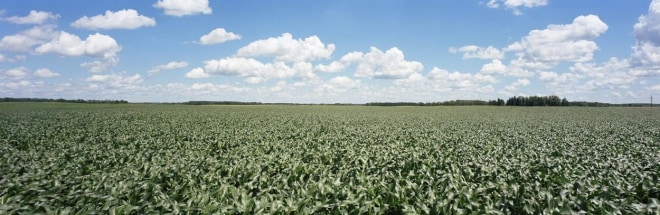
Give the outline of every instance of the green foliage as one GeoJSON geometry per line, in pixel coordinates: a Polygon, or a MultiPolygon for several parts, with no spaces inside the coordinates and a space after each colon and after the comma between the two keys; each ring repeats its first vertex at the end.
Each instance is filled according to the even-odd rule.
{"type": "Polygon", "coordinates": [[[18,108],[0,109],[0,214],[145,214],[149,213],[290,214],[324,213],[329,214],[392,214],[409,213],[432,214],[660,214],[660,119],[652,108],[581,108],[427,107],[304,106],[228,106],[132,105],[100,108],[93,105],[80,105],[75,108],[18,108]]]}

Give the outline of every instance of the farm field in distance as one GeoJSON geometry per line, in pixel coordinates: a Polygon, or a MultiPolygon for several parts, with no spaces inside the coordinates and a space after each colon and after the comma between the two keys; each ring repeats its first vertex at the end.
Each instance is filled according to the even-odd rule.
{"type": "Polygon", "coordinates": [[[252,106],[203,106],[147,104],[115,104],[0,103],[0,214],[88,214],[92,213],[133,214],[159,213],[280,214],[298,213],[361,214],[565,214],[660,214],[660,109],[648,108],[524,107],[469,106],[463,107],[399,107],[258,105],[252,106]]]}

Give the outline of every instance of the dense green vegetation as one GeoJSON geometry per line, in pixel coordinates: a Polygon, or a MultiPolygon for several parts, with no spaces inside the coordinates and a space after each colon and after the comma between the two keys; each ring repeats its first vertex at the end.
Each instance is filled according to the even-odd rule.
{"type": "Polygon", "coordinates": [[[650,108],[496,107],[398,107],[336,106],[228,106],[63,104],[5,103],[0,107],[0,214],[71,213],[104,213],[117,214],[176,213],[350,213],[390,214],[407,213],[440,214],[554,214],[567,213],[590,214],[620,213],[625,214],[660,214],[660,113],[650,108]]]}

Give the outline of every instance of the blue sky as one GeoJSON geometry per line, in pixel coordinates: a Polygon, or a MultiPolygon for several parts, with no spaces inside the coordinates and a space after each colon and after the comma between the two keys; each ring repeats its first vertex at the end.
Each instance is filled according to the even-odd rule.
{"type": "Polygon", "coordinates": [[[217,100],[316,103],[394,101],[428,102],[461,99],[493,99],[521,95],[556,95],[570,99],[618,103],[649,102],[650,96],[660,94],[660,1],[585,0],[581,1],[558,0],[406,1],[356,1],[352,0],[326,1],[283,0],[279,1],[236,0],[69,1],[65,4],[53,1],[5,0],[0,2],[0,97],[25,97],[81,99],[123,99],[132,102],[180,102],[192,100],[217,100]]]}

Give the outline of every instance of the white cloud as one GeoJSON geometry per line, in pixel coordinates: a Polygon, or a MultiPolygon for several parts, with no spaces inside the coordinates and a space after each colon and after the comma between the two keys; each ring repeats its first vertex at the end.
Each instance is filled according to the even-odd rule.
{"type": "Polygon", "coordinates": [[[80,66],[86,68],[91,72],[95,73],[105,71],[114,66],[120,61],[117,57],[110,57],[112,58],[99,59],[89,62],[81,63],[80,66]]]}
{"type": "Polygon", "coordinates": [[[118,74],[110,74],[106,75],[93,75],[87,78],[85,81],[98,83],[103,85],[105,87],[130,89],[131,88],[135,88],[137,84],[141,83],[143,80],[141,76],[137,74],[130,76],[126,76],[118,74]]]}
{"type": "Polygon", "coordinates": [[[117,52],[118,52],[122,49],[113,38],[109,36],[97,33],[89,36],[84,40],[82,40],[77,36],[61,31],[58,36],[49,42],[42,45],[36,48],[36,53],[53,53],[68,56],[88,56],[100,58],[110,58],[115,57],[117,52]]]}
{"type": "Polygon", "coordinates": [[[337,61],[334,61],[327,65],[319,64],[314,67],[315,70],[323,72],[327,72],[331,73],[343,71],[342,70],[347,66],[341,62],[337,61]]]}
{"type": "Polygon", "coordinates": [[[525,60],[521,58],[516,58],[518,59],[511,60],[507,68],[505,73],[502,73],[506,76],[517,77],[521,78],[526,77],[533,77],[534,73],[528,70],[527,68],[536,69],[548,69],[553,67],[543,62],[525,61],[525,60]]]}
{"type": "Polygon", "coordinates": [[[572,67],[568,68],[575,73],[580,73],[585,75],[591,78],[606,78],[611,75],[617,73],[628,73],[630,66],[628,60],[620,60],[616,58],[612,58],[606,62],[601,65],[594,63],[575,63],[572,67]]]}
{"type": "Polygon", "coordinates": [[[309,81],[318,79],[318,76],[314,73],[314,69],[312,64],[308,62],[294,62],[292,68],[295,74],[294,77],[305,81],[309,81]]]}
{"type": "Polygon", "coordinates": [[[638,22],[634,25],[634,29],[635,37],[640,41],[650,42],[657,46],[660,45],[660,35],[657,33],[660,32],[660,1],[655,0],[650,3],[647,15],[643,15],[638,18],[638,22]]]}
{"type": "Polygon", "coordinates": [[[277,61],[272,63],[264,63],[252,58],[228,57],[222,59],[205,61],[205,65],[203,71],[211,75],[221,75],[246,77],[245,82],[253,84],[262,83],[271,78],[295,78],[305,81],[318,79],[318,76],[314,73],[312,64],[308,62],[297,62],[290,64],[281,61],[277,61]]]}
{"type": "MultiPolygon", "coordinates": [[[[481,73],[486,74],[501,74],[506,76],[517,77],[521,78],[534,76],[533,70],[541,72],[555,67],[562,62],[584,63],[592,60],[595,52],[599,47],[593,40],[605,32],[609,27],[596,15],[577,16],[571,24],[557,25],[548,25],[546,29],[538,30],[533,30],[525,37],[520,41],[514,43],[503,49],[504,52],[514,52],[517,57],[507,65],[496,59],[489,63],[482,66],[481,73]]],[[[465,50],[470,51],[478,50],[477,47],[466,46],[465,50]]]]}
{"type": "Polygon", "coordinates": [[[272,37],[267,39],[254,41],[246,46],[241,48],[237,52],[238,57],[274,57],[276,61],[298,62],[303,61],[307,61],[319,59],[329,58],[335,50],[335,45],[331,44],[325,45],[317,36],[313,36],[303,39],[293,39],[291,33],[285,33],[278,37],[274,38],[272,37]]]}
{"type": "Polygon", "coordinates": [[[329,64],[326,65],[322,64],[318,64],[314,69],[318,71],[325,72],[333,73],[335,72],[339,72],[343,70],[348,66],[353,63],[355,63],[361,61],[364,55],[362,52],[350,52],[342,57],[339,61],[334,61],[329,64]]]}
{"type": "Polygon", "coordinates": [[[427,78],[429,79],[435,84],[440,86],[444,88],[466,88],[477,87],[481,85],[478,83],[494,83],[498,80],[493,76],[481,74],[461,73],[456,71],[454,72],[449,72],[446,70],[435,67],[428,73],[427,78]]]}
{"type": "Polygon", "coordinates": [[[22,17],[14,16],[6,18],[1,19],[3,20],[11,23],[18,24],[42,24],[50,20],[55,20],[59,18],[60,16],[56,14],[53,14],[50,12],[39,11],[31,10],[29,14],[26,16],[22,17]]]}
{"type": "MultiPolygon", "coordinates": [[[[213,60],[205,61],[205,71],[214,74],[226,75],[235,76],[255,76],[259,73],[258,70],[262,70],[265,66],[264,64],[254,59],[250,58],[243,58],[229,57],[223,59],[217,60],[213,60]]],[[[282,62],[278,65],[284,65],[282,62]]]]}
{"type": "Polygon", "coordinates": [[[638,21],[634,26],[634,31],[637,42],[633,47],[632,64],[637,67],[642,67],[646,70],[656,70],[653,73],[660,73],[657,70],[660,70],[657,65],[660,65],[660,1],[653,0],[650,5],[647,14],[639,17],[638,21]]]}
{"type": "Polygon", "coordinates": [[[155,26],[156,22],[154,18],[147,17],[139,14],[136,10],[130,9],[124,9],[116,12],[106,11],[104,15],[98,15],[91,17],[85,16],[71,23],[71,26],[76,28],[93,29],[134,29],[142,27],[155,26]]]}
{"type": "Polygon", "coordinates": [[[651,87],[646,88],[649,90],[654,91],[660,91],[660,85],[655,85],[651,87]]]}
{"type": "Polygon", "coordinates": [[[404,79],[398,79],[394,81],[394,84],[398,86],[408,87],[413,86],[421,86],[425,84],[429,79],[421,74],[419,73],[415,73],[404,79]]]}
{"type": "Polygon", "coordinates": [[[631,57],[633,61],[634,66],[642,67],[646,67],[646,69],[656,70],[660,69],[657,65],[660,65],[660,46],[656,45],[649,41],[638,41],[636,45],[633,48],[633,52],[631,57]]]}
{"type": "Polygon", "coordinates": [[[211,74],[216,74],[233,76],[256,77],[277,77],[282,78],[291,77],[296,74],[292,69],[283,62],[267,63],[265,64],[251,58],[240,58],[230,57],[225,59],[205,61],[205,71],[211,74]]]}
{"type": "Polygon", "coordinates": [[[251,84],[258,84],[263,83],[267,80],[263,77],[249,77],[245,79],[244,82],[251,84]]]}
{"type": "Polygon", "coordinates": [[[188,66],[188,62],[184,61],[171,61],[166,64],[160,65],[158,65],[149,70],[148,73],[150,75],[156,74],[160,72],[160,70],[170,70],[184,68],[188,66]]]}
{"type": "Polygon", "coordinates": [[[332,92],[345,92],[349,90],[357,88],[360,86],[361,82],[360,80],[354,80],[348,77],[344,76],[339,76],[331,79],[324,84],[320,86],[321,88],[320,90],[332,92]]]}
{"type": "Polygon", "coordinates": [[[479,73],[475,74],[469,73],[462,73],[457,71],[451,72],[444,69],[434,67],[425,75],[418,73],[413,74],[405,79],[399,79],[394,81],[394,85],[385,87],[380,90],[376,89],[370,89],[366,86],[362,88],[369,90],[369,92],[365,92],[369,98],[373,97],[377,97],[382,100],[399,101],[409,101],[411,93],[415,95],[414,101],[436,101],[450,99],[483,99],[481,96],[494,92],[494,88],[489,84],[499,82],[496,78],[492,76],[479,73]]]}
{"type": "Polygon", "coordinates": [[[17,68],[8,69],[5,73],[7,76],[13,79],[21,79],[27,76],[28,74],[28,69],[25,67],[15,67],[17,68]]]}
{"type": "Polygon", "coordinates": [[[215,89],[215,85],[211,83],[194,83],[190,88],[190,89],[198,91],[201,90],[210,90],[215,89]]]}
{"type": "Polygon", "coordinates": [[[503,64],[502,63],[501,61],[497,59],[494,59],[490,62],[492,63],[484,64],[482,67],[480,71],[481,73],[486,74],[502,74],[506,72],[507,70],[507,66],[503,64]]]}
{"type": "Polygon", "coordinates": [[[59,76],[61,75],[58,73],[53,72],[49,69],[45,68],[39,68],[41,69],[37,69],[34,73],[35,76],[43,78],[47,78],[59,76]]]}
{"type": "Polygon", "coordinates": [[[279,92],[283,90],[286,86],[287,85],[286,81],[280,81],[276,83],[276,85],[270,88],[269,87],[270,92],[279,92]]]}
{"type": "Polygon", "coordinates": [[[350,53],[341,58],[342,60],[348,63],[353,63],[358,64],[354,75],[357,77],[361,77],[381,79],[401,79],[406,78],[415,73],[422,71],[424,67],[420,62],[414,61],[407,61],[404,59],[404,55],[402,51],[395,47],[391,48],[384,52],[375,47],[371,47],[370,52],[366,54],[358,53],[350,53]]]}
{"type": "Polygon", "coordinates": [[[0,82],[0,89],[4,87],[5,88],[12,90],[24,89],[29,87],[33,85],[33,83],[29,81],[23,80],[15,82],[8,82],[4,83],[0,82]]]}
{"type": "Polygon", "coordinates": [[[552,64],[563,61],[580,62],[585,62],[593,59],[594,52],[599,48],[593,40],[607,30],[608,26],[595,15],[577,16],[571,24],[559,25],[548,25],[547,29],[539,30],[533,30],[524,38],[519,42],[510,45],[504,51],[516,51],[520,57],[526,61],[546,63],[552,64]]]}
{"type": "Polygon", "coordinates": [[[519,8],[522,7],[530,8],[544,6],[548,4],[548,0],[490,0],[487,4],[488,7],[493,8],[499,8],[503,6],[504,7],[508,9],[511,9],[515,15],[522,15],[522,13],[519,8]]]}
{"type": "Polygon", "coordinates": [[[0,54],[0,62],[14,62],[26,60],[28,58],[24,55],[17,55],[12,57],[8,57],[2,54],[0,54]]]}
{"type": "Polygon", "coordinates": [[[579,79],[583,78],[583,75],[568,72],[559,74],[554,72],[547,72],[541,71],[543,72],[539,72],[539,80],[540,80],[547,83],[551,85],[556,85],[573,86],[577,83],[579,79]]]}
{"type": "Polygon", "coordinates": [[[593,63],[577,63],[569,68],[573,73],[581,74],[590,79],[583,84],[583,85],[575,87],[582,91],[590,91],[602,89],[628,89],[633,82],[638,78],[636,77],[647,75],[647,70],[636,70],[630,67],[630,62],[627,60],[620,60],[616,58],[611,58],[610,60],[600,65],[593,63]]]}
{"type": "Polygon", "coordinates": [[[486,48],[473,45],[467,45],[469,46],[464,46],[457,49],[458,48],[453,48],[453,47],[449,49],[449,52],[454,53],[463,53],[463,59],[479,58],[480,59],[500,59],[504,58],[504,53],[502,52],[498,49],[491,46],[486,47],[486,48]]]}
{"type": "Polygon", "coordinates": [[[19,34],[14,34],[16,35],[8,35],[3,37],[0,41],[0,48],[16,52],[28,52],[33,45],[39,44],[39,41],[33,38],[31,38],[27,36],[19,34]]]}
{"type": "Polygon", "coordinates": [[[206,78],[210,77],[210,74],[206,73],[203,68],[198,67],[193,69],[184,75],[186,76],[184,77],[191,79],[195,79],[206,78]]]}
{"type": "Polygon", "coordinates": [[[223,84],[217,85],[210,83],[194,83],[189,89],[198,93],[206,94],[221,93],[240,93],[249,92],[251,88],[244,88],[223,84]]]}
{"type": "Polygon", "coordinates": [[[205,14],[211,14],[212,10],[209,5],[209,0],[158,0],[153,6],[157,8],[163,9],[166,15],[176,16],[179,17],[188,15],[205,14]]]}
{"type": "Polygon", "coordinates": [[[16,34],[3,36],[0,40],[0,49],[8,50],[15,52],[29,52],[32,47],[43,43],[56,37],[60,33],[55,31],[54,30],[55,26],[49,25],[42,25],[40,26],[36,26],[27,30],[20,32],[16,34]]]}
{"type": "Polygon", "coordinates": [[[528,79],[519,79],[514,82],[504,87],[507,92],[514,92],[518,90],[519,88],[527,86],[531,83],[530,82],[528,79]]]}
{"type": "Polygon", "coordinates": [[[228,41],[241,39],[241,36],[232,32],[227,32],[225,29],[221,28],[216,28],[209,33],[200,37],[199,43],[205,45],[210,45],[222,43],[228,41]]]}

